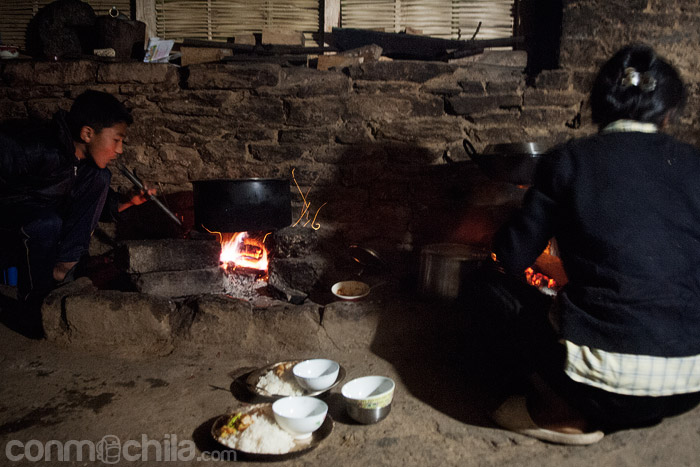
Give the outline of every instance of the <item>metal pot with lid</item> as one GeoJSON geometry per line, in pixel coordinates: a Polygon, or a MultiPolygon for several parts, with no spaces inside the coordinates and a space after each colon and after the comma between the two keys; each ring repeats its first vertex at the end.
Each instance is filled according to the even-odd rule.
{"type": "Polygon", "coordinates": [[[478,153],[470,142],[465,139],[463,145],[467,154],[487,176],[495,180],[521,185],[528,185],[532,184],[535,171],[538,163],[548,150],[550,145],[540,142],[526,142],[495,144],[488,145],[483,152],[478,153]]]}

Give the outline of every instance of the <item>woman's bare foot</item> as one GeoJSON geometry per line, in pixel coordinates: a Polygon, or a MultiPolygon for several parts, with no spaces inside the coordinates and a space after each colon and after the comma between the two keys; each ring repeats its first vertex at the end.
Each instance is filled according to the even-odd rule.
{"type": "Polygon", "coordinates": [[[531,380],[534,391],[527,399],[527,403],[528,411],[536,425],[542,428],[563,433],[572,434],[588,433],[591,429],[590,423],[585,418],[579,411],[571,406],[560,396],[555,392],[538,376],[534,376],[531,380]]]}
{"type": "Polygon", "coordinates": [[[59,282],[63,281],[68,273],[78,262],[77,261],[73,262],[59,262],[54,266],[53,273],[53,279],[59,282]]]}

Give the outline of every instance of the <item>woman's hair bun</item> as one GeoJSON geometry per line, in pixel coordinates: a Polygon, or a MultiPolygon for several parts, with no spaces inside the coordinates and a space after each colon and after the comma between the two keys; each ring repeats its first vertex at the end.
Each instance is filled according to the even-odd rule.
{"type": "Polygon", "coordinates": [[[625,119],[661,124],[669,112],[682,107],[685,101],[685,87],[678,73],[672,65],[657,55],[651,47],[643,44],[633,44],[625,47],[620,50],[602,66],[595,80],[591,94],[591,105],[593,120],[601,127],[616,120],[625,119]]]}

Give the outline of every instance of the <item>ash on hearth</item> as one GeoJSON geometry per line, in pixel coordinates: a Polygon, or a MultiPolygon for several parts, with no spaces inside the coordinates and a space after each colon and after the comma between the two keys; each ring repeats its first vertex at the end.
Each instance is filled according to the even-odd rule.
{"type": "Polygon", "coordinates": [[[233,297],[251,300],[261,296],[270,295],[267,291],[268,285],[267,281],[261,280],[258,271],[246,271],[242,269],[228,270],[224,273],[223,280],[225,293],[233,297]]]}

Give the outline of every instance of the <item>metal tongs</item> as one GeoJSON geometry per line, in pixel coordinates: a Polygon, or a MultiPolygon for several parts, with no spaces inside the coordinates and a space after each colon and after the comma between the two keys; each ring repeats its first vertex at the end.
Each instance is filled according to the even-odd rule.
{"type": "Polygon", "coordinates": [[[174,221],[179,225],[182,226],[182,222],[177,218],[173,212],[168,209],[165,205],[152,194],[148,194],[148,190],[140,179],[136,175],[123,165],[119,162],[115,162],[117,166],[124,175],[131,181],[134,186],[145,193],[149,198],[152,201],[160,208],[174,221]]]}

